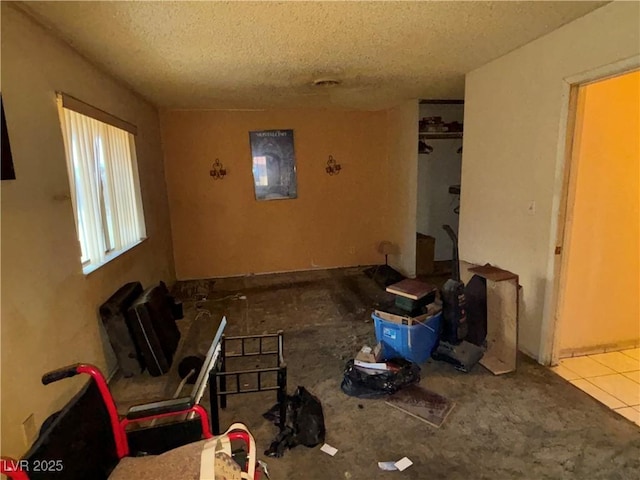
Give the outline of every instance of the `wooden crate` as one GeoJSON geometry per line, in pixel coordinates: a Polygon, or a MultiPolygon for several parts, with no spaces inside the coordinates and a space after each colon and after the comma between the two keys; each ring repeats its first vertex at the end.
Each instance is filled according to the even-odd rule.
{"type": "Polygon", "coordinates": [[[518,304],[519,290],[518,275],[489,265],[481,266],[461,261],[460,266],[461,281],[466,284],[475,274],[486,279],[487,291],[487,350],[479,363],[496,375],[516,371],[517,349],[518,304]]]}

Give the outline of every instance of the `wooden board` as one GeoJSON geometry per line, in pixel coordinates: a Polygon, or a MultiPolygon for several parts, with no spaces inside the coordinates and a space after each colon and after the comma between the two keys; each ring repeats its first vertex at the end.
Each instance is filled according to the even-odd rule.
{"type": "Polygon", "coordinates": [[[476,266],[469,269],[471,273],[476,274],[494,282],[498,282],[515,278],[516,280],[519,276],[508,271],[497,268],[492,266],[487,265],[485,266],[476,266]]]}
{"type": "Polygon", "coordinates": [[[434,427],[439,428],[444,422],[456,404],[443,396],[431,391],[415,385],[411,385],[402,389],[388,399],[385,403],[405,413],[434,427]]]}
{"type": "Polygon", "coordinates": [[[479,363],[497,375],[510,372],[516,370],[517,344],[518,284],[517,279],[513,278],[495,283],[487,278],[487,351],[479,363]]]}
{"type": "Polygon", "coordinates": [[[460,261],[461,280],[466,284],[474,275],[478,275],[486,279],[487,289],[487,350],[479,363],[496,375],[516,371],[517,355],[518,292],[518,276],[511,272],[490,266],[478,266],[468,262],[460,261]]]}
{"type": "Polygon", "coordinates": [[[386,291],[394,294],[414,300],[419,300],[435,290],[437,288],[427,283],[411,279],[405,279],[386,288],[386,291]]]}

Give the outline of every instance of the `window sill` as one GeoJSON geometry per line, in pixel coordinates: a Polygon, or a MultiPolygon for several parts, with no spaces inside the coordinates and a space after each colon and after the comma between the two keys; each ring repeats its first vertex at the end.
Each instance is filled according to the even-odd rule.
{"type": "Polygon", "coordinates": [[[83,275],[87,276],[94,272],[113,260],[125,253],[131,250],[142,243],[148,239],[145,237],[137,242],[123,249],[115,251],[109,252],[101,263],[97,264],[91,264],[82,267],[83,275]]]}

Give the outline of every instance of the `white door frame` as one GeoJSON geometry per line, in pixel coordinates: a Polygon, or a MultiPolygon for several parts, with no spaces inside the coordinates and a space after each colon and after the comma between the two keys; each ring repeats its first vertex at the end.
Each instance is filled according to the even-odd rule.
{"type": "Polygon", "coordinates": [[[576,169],[572,167],[573,161],[573,142],[576,119],[577,96],[579,87],[602,80],[640,69],[640,54],[629,58],[563,79],[560,129],[557,153],[552,212],[551,235],[547,267],[547,274],[551,281],[545,293],[540,347],[538,355],[539,362],[545,365],[556,365],[559,360],[559,336],[560,322],[559,313],[561,309],[566,278],[566,265],[568,256],[564,245],[566,239],[565,235],[572,215],[576,176],[576,169]]]}

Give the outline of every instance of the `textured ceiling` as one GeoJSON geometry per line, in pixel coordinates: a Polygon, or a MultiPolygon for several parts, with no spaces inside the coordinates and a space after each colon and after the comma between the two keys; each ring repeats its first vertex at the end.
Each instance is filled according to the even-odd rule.
{"type": "Polygon", "coordinates": [[[459,98],[463,97],[465,73],[599,7],[608,2],[431,2],[346,2],[25,2],[20,6],[87,57],[160,107],[203,109],[207,108],[334,107],[364,109],[386,108],[409,98],[459,98]],[[319,77],[336,77],[343,83],[336,87],[313,87],[310,82],[319,77]]]}

